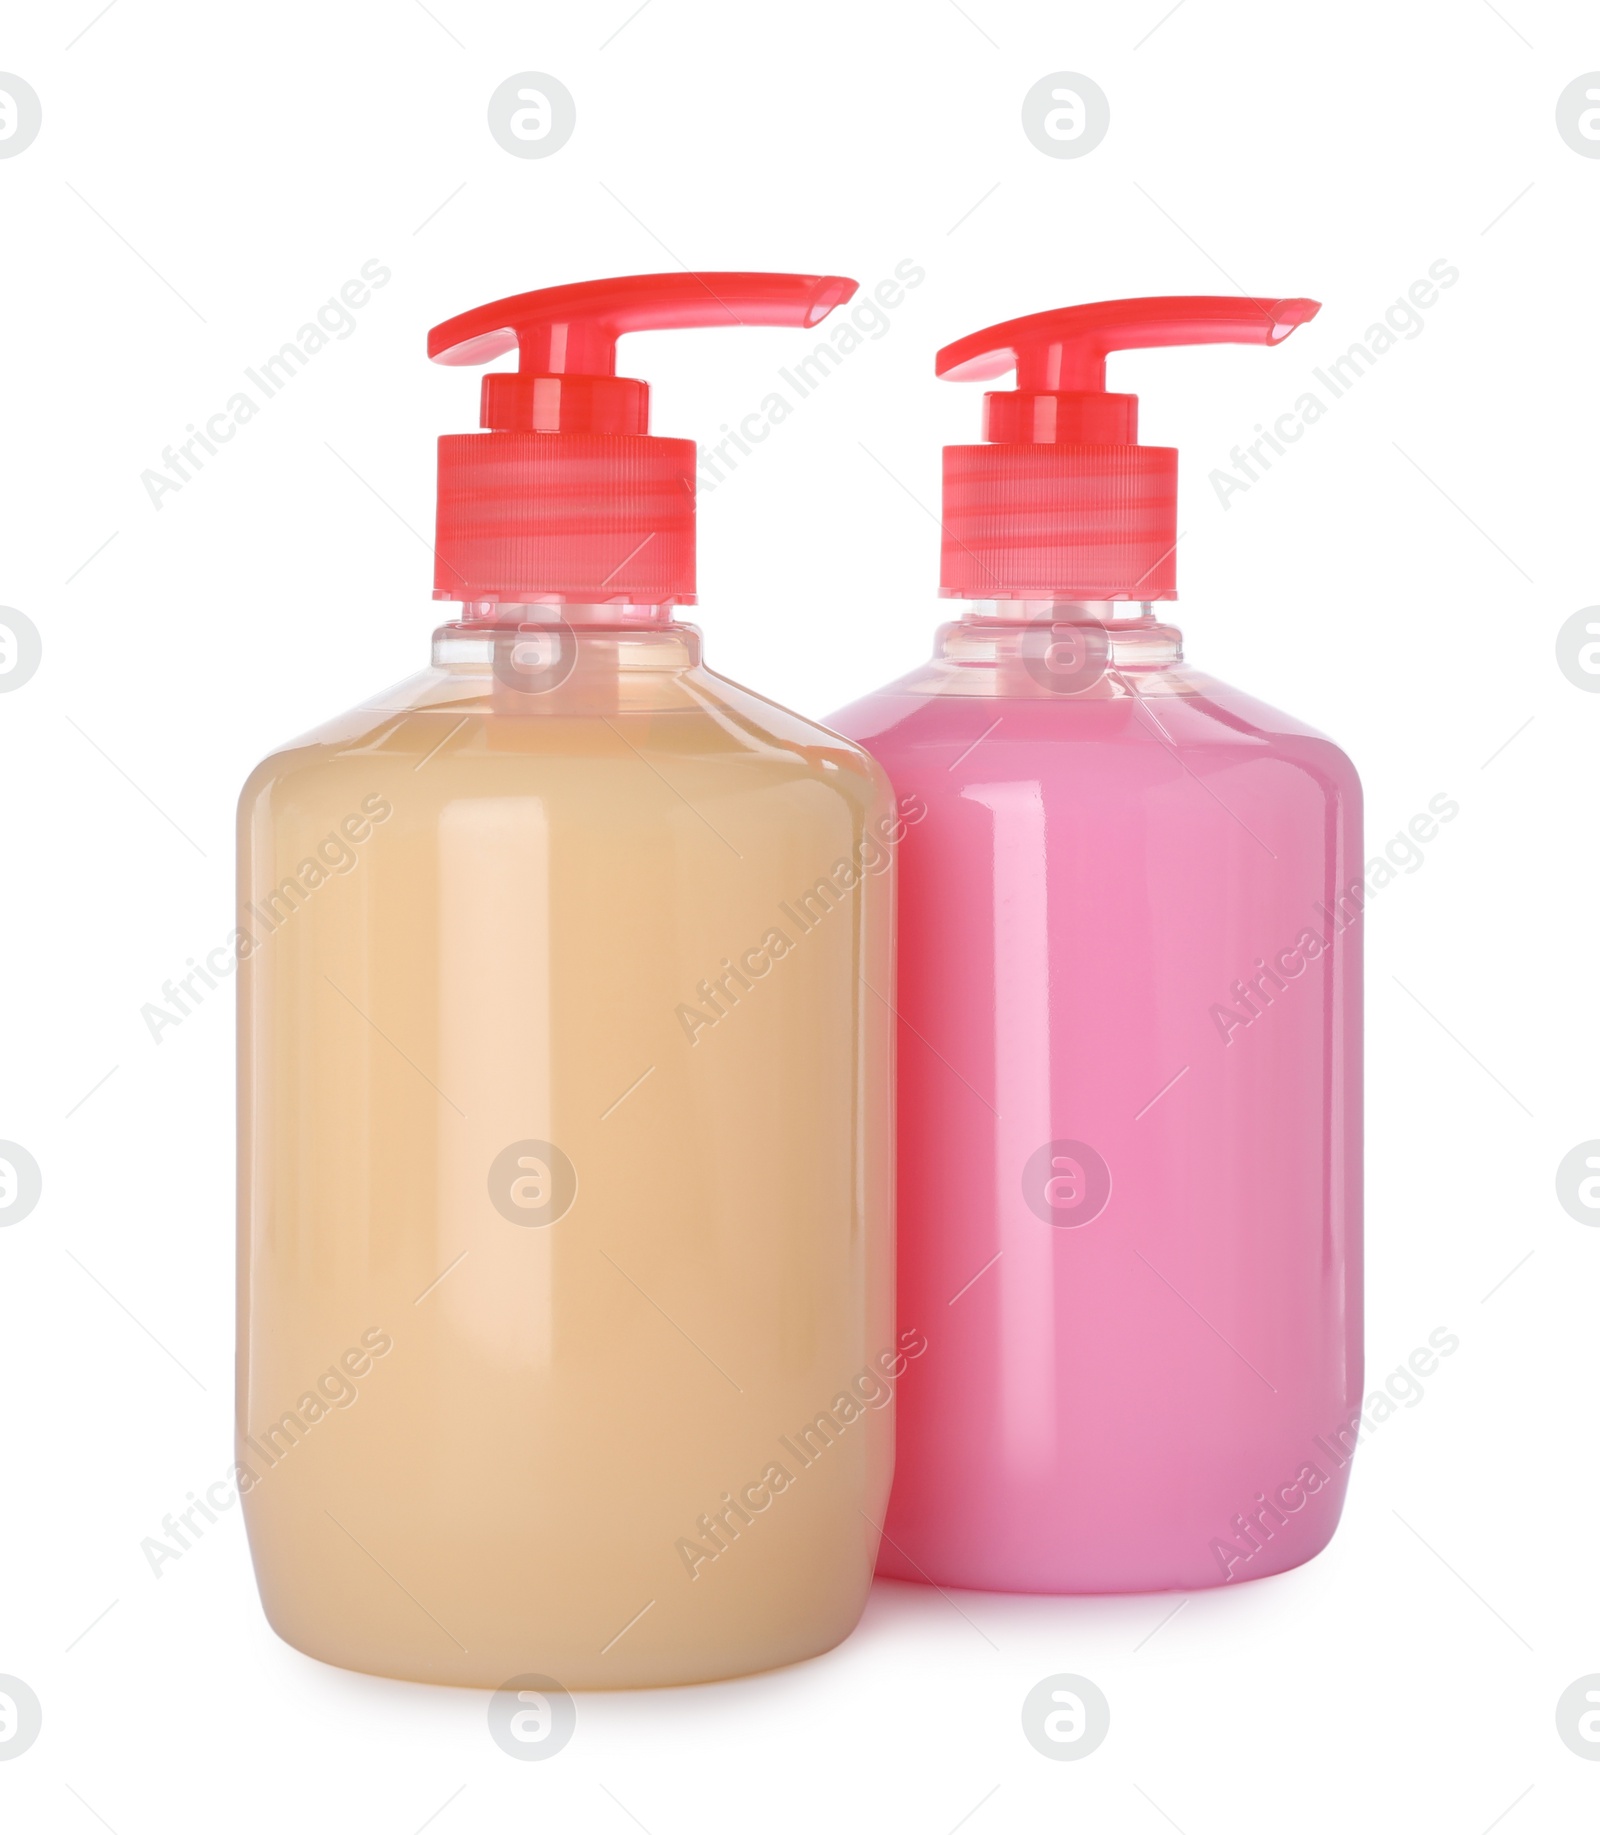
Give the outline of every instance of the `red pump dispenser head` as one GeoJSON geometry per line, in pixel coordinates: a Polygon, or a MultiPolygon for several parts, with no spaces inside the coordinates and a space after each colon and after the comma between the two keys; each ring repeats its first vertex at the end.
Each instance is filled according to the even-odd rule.
{"type": "Polygon", "coordinates": [[[444,435],[439,439],[435,598],[483,601],[550,599],[589,603],[693,601],[695,590],[695,443],[648,435],[648,384],[615,374],[617,338],[641,330],[735,325],[811,327],[856,292],[856,282],[841,277],[739,272],[704,272],[618,277],[530,292],[481,306],[431,329],[428,356],[448,365],[482,364],[515,347],[520,358],[518,371],[490,373],[483,378],[479,434],[444,435]]]}
{"type": "Polygon", "coordinates": [[[1016,390],[985,394],[984,444],[944,447],[942,594],[975,599],[1152,600],[1175,598],[1177,451],[1137,444],[1137,396],[1105,391],[1105,359],[1111,351],[1208,343],[1276,344],[1320,309],[1316,301],[1189,296],[1106,301],[1049,311],[999,324],[948,345],[936,357],[936,374],[951,380],[983,380],[1016,369],[1016,390]]]}

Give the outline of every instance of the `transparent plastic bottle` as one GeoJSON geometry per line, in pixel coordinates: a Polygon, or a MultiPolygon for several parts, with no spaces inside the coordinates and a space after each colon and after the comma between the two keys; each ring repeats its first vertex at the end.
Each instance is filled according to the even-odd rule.
{"type": "Polygon", "coordinates": [[[617,336],[658,325],[813,324],[854,286],[835,277],[681,273],[588,283],[499,300],[434,329],[431,354],[458,363],[520,348],[521,368],[484,378],[484,432],[441,439],[435,597],[459,603],[425,673],[264,760],[241,797],[239,1482],[265,1611],[283,1638],[323,1660],[392,1676],[530,1691],[704,1681],[808,1657],[846,1636],[865,1605],[890,1474],[892,1385],[907,1355],[893,1338],[890,1077],[894,813],[884,773],[856,746],[703,668],[698,632],[674,616],[694,596],[694,444],[649,434],[646,384],[614,374],[617,336]]]}
{"type": "Polygon", "coordinates": [[[1361,1396],[1361,897],[1361,795],[1354,767],[1327,738],[1184,665],[1178,630],[1135,603],[964,602],[928,665],[833,717],[927,811],[901,844],[898,952],[899,1312],[926,1325],[927,1345],[899,1389],[897,1468],[879,1571],[943,1585],[1064,1593],[1190,1589],[1282,1571],[1324,1547],[1340,1516],[1361,1396]]]}
{"type": "Polygon", "coordinates": [[[324,1660],[416,1679],[488,1684],[539,1671],[570,1687],[689,1681],[761,1668],[822,1651],[850,1631],[864,1604],[889,1477],[892,1356],[889,1183],[890,806],[883,776],[855,747],[704,670],[694,628],[654,621],[627,630],[574,626],[574,668],[560,687],[529,694],[493,666],[531,636],[456,624],[438,632],[431,671],[263,761],[240,805],[241,907],[260,932],[241,974],[241,1465],[255,1475],[244,1501],[263,1600],[280,1635],[324,1660]],[[823,1449],[795,1437],[852,1392],[857,1406],[823,1449]]]}
{"type": "Polygon", "coordinates": [[[1074,305],[986,327],[938,353],[938,374],[969,381],[1016,372],[1017,387],[985,396],[985,442],[944,448],[941,590],[961,618],[943,629],[933,663],[831,718],[927,810],[904,843],[899,913],[899,1308],[927,1332],[928,1351],[907,1374],[882,1572],[949,1585],[1060,1593],[1193,1589],[1280,1571],[1314,1555],[1332,1535],[1344,1496],[1361,1394],[1361,798],[1354,767],[1327,738],[1184,665],[1178,630],[1153,614],[1176,595],[1177,452],[1138,443],[1138,398],[1105,388],[1109,353],[1166,345],[1277,344],[1318,311],[1311,300],[1180,296],[1074,305]]]}

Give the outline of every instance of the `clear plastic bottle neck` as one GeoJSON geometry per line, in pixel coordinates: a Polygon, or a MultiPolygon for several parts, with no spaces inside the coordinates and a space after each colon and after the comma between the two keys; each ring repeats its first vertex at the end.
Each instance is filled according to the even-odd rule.
{"type": "Polygon", "coordinates": [[[982,599],[951,595],[940,600],[943,605],[959,611],[962,620],[1015,624],[1091,621],[1107,625],[1130,625],[1153,619],[1153,601],[1004,598],[982,599]]]}
{"type": "Polygon", "coordinates": [[[680,691],[670,686],[701,667],[701,634],[695,626],[674,620],[679,600],[651,604],[612,602],[590,604],[551,599],[460,603],[461,616],[433,631],[432,665],[450,674],[460,690],[485,692],[501,711],[535,714],[640,710],[672,704],[680,691]]]}
{"type": "Polygon", "coordinates": [[[678,606],[689,602],[678,597],[658,602],[635,602],[624,600],[579,600],[556,594],[541,594],[522,599],[487,598],[459,601],[459,618],[453,622],[462,629],[516,628],[558,625],[626,630],[672,625],[678,606]]]}
{"type": "Polygon", "coordinates": [[[918,680],[919,691],[1031,698],[1043,695],[1113,700],[1133,694],[1187,692],[1193,684],[1183,665],[1182,631],[1155,616],[1156,602],[944,598],[941,607],[960,616],[939,628],[929,672],[918,680]]]}

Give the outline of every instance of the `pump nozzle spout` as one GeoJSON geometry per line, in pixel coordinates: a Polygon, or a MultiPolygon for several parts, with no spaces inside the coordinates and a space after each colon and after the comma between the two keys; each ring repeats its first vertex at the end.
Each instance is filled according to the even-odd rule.
{"type": "Polygon", "coordinates": [[[519,354],[518,371],[484,377],[480,425],[499,431],[647,433],[648,389],[646,383],[616,376],[616,348],[619,337],[640,330],[764,326],[812,327],[856,291],[856,282],[842,277],[749,272],[684,273],[625,276],[542,289],[490,302],[433,327],[428,336],[428,356],[446,366],[483,364],[515,348],[519,354]]]}
{"type": "Polygon", "coordinates": [[[1223,296],[1168,296],[1098,302],[1038,313],[992,326],[946,346],[936,357],[936,374],[949,380],[988,380],[1016,368],[1018,390],[1093,391],[1105,389],[1105,357],[1114,351],[1214,343],[1275,344],[1318,312],[1320,303],[1307,299],[1270,300],[1223,296]]]}
{"type": "Polygon", "coordinates": [[[1106,391],[1105,359],[1115,351],[1210,343],[1276,344],[1320,310],[1309,298],[1259,299],[1222,296],[1171,296],[1098,302],[1043,312],[994,325],[944,347],[936,358],[936,374],[951,380],[988,380],[1015,369],[1017,388],[985,395],[984,445],[945,448],[943,592],[975,598],[1160,599],[1175,597],[1176,451],[1137,444],[1138,397],[1106,391]]]}
{"type": "Polygon", "coordinates": [[[844,277],[755,272],[705,272],[624,276],[543,289],[481,305],[431,329],[428,356],[447,365],[482,364],[515,348],[520,367],[483,377],[480,418],[485,434],[444,436],[440,442],[435,596],[491,603],[539,598],[581,602],[676,603],[694,598],[695,443],[649,435],[649,385],[616,373],[616,341],[633,331],[741,326],[813,327],[857,288],[844,277]]]}

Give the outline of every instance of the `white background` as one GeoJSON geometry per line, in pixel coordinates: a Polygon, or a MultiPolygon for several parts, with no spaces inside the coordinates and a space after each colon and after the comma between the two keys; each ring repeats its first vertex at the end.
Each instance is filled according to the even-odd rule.
{"type": "MultiPolygon", "coordinates": [[[[0,1128],[42,1164],[44,1201],[0,1240],[0,1664],[44,1701],[39,1743],[0,1771],[0,1822],[19,1830],[677,1830],[1171,1829],[1530,1831],[1592,1826],[1600,1775],[1556,1738],[1556,1697],[1600,1662],[1593,1570],[1599,1237],[1556,1203],[1557,1162],[1600,1129],[1596,1070],[1594,766],[1600,703],[1557,671],[1555,632],[1599,594],[1593,572],[1599,168],[1556,134],[1556,96],[1600,61],[1600,20],[1552,0],[1232,4],[1027,6],[1016,0],[764,7],[671,0],[515,7],[484,0],[282,0],[270,7],[80,1],[8,9],[0,60],[42,96],[43,133],[0,169],[4,325],[0,348],[0,596],[42,629],[44,666],[0,707],[5,960],[0,1128]],[[259,755],[425,662],[435,435],[476,425],[476,375],[424,361],[427,326],[480,301],[545,284],[682,265],[845,272],[871,285],[909,257],[928,279],[702,508],[700,613],[712,666],[820,716],[915,664],[936,626],[938,445],[977,437],[980,390],[934,382],[933,350],[991,321],[1076,300],[1170,292],[1310,293],[1325,310],[1283,348],[1152,353],[1115,360],[1112,385],[1141,392],[1145,438],[1183,451],[1179,611],[1193,661],[1338,738],[1366,781],[1370,854],[1442,791],[1462,809],[1369,916],[1369,1390],[1442,1325],[1462,1346],[1360,1453],[1343,1528],[1321,1559],[1279,1580],[1176,1598],[1016,1599],[880,1583],[858,1634],[822,1660],[728,1686],[580,1698],[577,1736],[552,1762],[516,1764],[489,1740],[483,1694],[389,1683],[325,1668],[278,1643],[260,1615],[237,1511],[154,1580],[139,1542],[228,1466],[232,1339],[232,1011],[223,995],[153,1044],[139,1009],[230,930],[233,799],[259,755]],[[394,280],[201,474],[154,509],[139,478],[372,257],[394,280]],[[1223,510],[1206,477],[1442,257],[1461,279],[1266,477],[1223,510]],[[1052,1764],[1022,1739],[1021,1699],[1054,1671],[1088,1674],[1111,1700],[1111,1736],[1089,1759],[1052,1764]],[[554,157],[514,159],[486,131],[490,91],[526,69],[556,74],[577,98],[577,133],[554,157]],[[1089,74],[1110,97],[1111,132],[1088,157],[1048,159],[1020,131],[1022,95],[1058,70],[1089,74]]],[[[789,332],[642,335],[622,367],[653,382],[655,431],[716,438],[808,344],[789,332]]]]}

